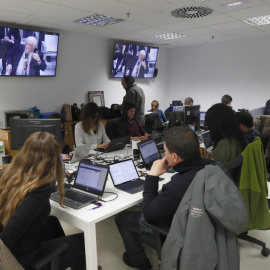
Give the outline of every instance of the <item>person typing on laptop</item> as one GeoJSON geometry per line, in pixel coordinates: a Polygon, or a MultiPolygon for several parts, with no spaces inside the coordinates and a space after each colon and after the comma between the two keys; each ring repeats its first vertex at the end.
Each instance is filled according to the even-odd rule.
{"type": "Polygon", "coordinates": [[[92,102],[86,104],[82,111],[81,122],[77,123],[75,126],[75,140],[76,146],[78,146],[86,144],[91,144],[91,149],[93,150],[97,148],[102,148],[106,149],[108,146],[110,142],[110,140],[107,135],[105,129],[103,125],[99,120],[100,118],[99,113],[99,109],[96,103],[92,102]]]}
{"type": "Polygon", "coordinates": [[[130,136],[131,141],[132,140],[139,140],[144,141],[148,139],[150,135],[143,129],[140,123],[136,120],[135,116],[136,112],[135,105],[136,104],[128,102],[124,104],[122,117],[120,119],[117,123],[117,127],[118,135],[122,137],[126,136],[130,136]]]}
{"type": "Polygon", "coordinates": [[[147,270],[151,269],[151,265],[140,242],[140,234],[148,233],[150,237],[154,237],[150,229],[141,224],[141,220],[145,219],[149,222],[158,222],[170,226],[174,215],[185,193],[197,172],[202,169],[207,165],[214,162],[209,159],[202,159],[200,155],[198,138],[195,132],[188,127],[181,126],[168,129],[163,136],[165,155],[163,159],[156,160],[153,164],[150,171],[146,177],[144,186],[143,199],[143,209],[142,213],[138,211],[126,211],[119,213],[116,217],[116,223],[123,240],[126,251],[123,255],[123,260],[128,266],[143,270],[147,270]],[[159,176],[166,172],[171,166],[177,173],[171,177],[171,181],[163,185],[161,192],[158,192],[158,186],[159,176]]]}

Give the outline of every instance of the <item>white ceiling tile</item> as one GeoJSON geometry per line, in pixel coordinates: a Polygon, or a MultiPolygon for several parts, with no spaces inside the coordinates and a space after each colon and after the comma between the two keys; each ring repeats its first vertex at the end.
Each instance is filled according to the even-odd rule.
{"type": "Polygon", "coordinates": [[[209,28],[211,28],[218,31],[227,31],[237,29],[249,28],[253,26],[251,26],[241,21],[235,21],[233,22],[232,22],[221,24],[209,26],[209,28]]]}
{"type": "Polygon", "coordinates": [[[242,19],[246,19],[251,17],[255,17],[259,16],[268,15],[270,14],[270,5],[261,5],[263,6],[258,6],[253,8],[249,8],[237,11],[230,12],[226,13],[227,15],[240,20],[242,19]]]}

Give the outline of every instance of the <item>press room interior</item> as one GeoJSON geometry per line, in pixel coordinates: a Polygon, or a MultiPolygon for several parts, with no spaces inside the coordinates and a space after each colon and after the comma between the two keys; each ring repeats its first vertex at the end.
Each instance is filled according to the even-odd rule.
{"type": "MultiPolygon", "coordinates": [[[[161,110],[165,110],[173,100],[183,100],[188,96],[192,96],[196,104],[201,104],[201,110],[206,110],[213,104],[219,102],[224,94],[230,94],[233,98],[232,106],[236,110],[241,108],[252,109],[264,106],[269,97],[270,75],[269,71],[270,55],[269,51],[270,35],[263,34],[252,38],[246,37],[220,42],[205,42],[204,44],[183,46],[168,46],[156,43],[154,39],[152,45],[159,47],[157,62],[158,74],[156,78],[148,79],[136,79],[136,83],[145,90],[146,102],[146,110],[150,109],[151,100],[155,99],[159,101],[161,110]]],[[[105,99],[105,106],[109,107],[113,103],[121,103],[125,92],[119,78],[110,78],[111,66],[114,43],[126,40],[101,37],[93,32],[93,34],[78,33],[59,30],[55,27],[54,31],[60,33],[58,52],[56,77],[35,78],[15,77],[4,76],[0,77],[0,106],[1,110],[27,109],[36,105],[42,113],[54,111],[60,112],[61,106],[65,103],[70,104],[87,102],[87,91],[104,91],[105,99]]],[[[142,43],[142,40],[138,40],[131,33],[129,40],[142,43]]],[[[1,11],[6,17],[10,12],[1,11]]],[[[51,31],[45,27],[39,28],[39,29],[51,31]]],[[[17,25],[9,21],[11,27],[17,25]]],[[[36,27],[28,22],[27,26],[36,27]]],[[[269,1],[258,1],[266,2],[269,9],[269,1]]],[[[194,4],[194,1],[184,1],[190,3],[194,4]]],[[[163,43],[168,44],[169,40],[163,43]]]]}

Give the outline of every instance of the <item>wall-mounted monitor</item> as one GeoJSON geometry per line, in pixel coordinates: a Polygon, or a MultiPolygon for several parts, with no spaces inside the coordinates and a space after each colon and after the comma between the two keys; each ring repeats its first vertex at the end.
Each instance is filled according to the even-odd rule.
{"type": "Polygon", "coordinates": [[[0,25],[0,76],[26,76],[39,77],[56,76],[56,72],[58,49],[59,34],[50,32],[39,31],[21,28],[13,28],[0,25]]]}
{"type": "Polygon", "coordinates": [[[158,53],[159,48],[157,47],[142,45],[128,43],[124,43],[116,42],[114,46],[113,58],[112,65],[111,74],[111,78],[121,78],[126,75],[130,75],[136,78],[152,78],[156,76],[156,64],[158,53]]]}

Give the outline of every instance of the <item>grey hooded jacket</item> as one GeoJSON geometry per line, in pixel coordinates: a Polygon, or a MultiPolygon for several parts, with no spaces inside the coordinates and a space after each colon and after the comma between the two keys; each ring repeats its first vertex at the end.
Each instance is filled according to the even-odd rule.
{"type": "Polygon", "coordinates": [[[247,210],[242,196],[233,182],[223,171],[218,165],[208,165],[197,173],[185,194],[176,212],[168,235],[162,249],[161,263],[161,270],[239,270],[239,250],[238,250],[236,233],[244,230],[247,224],[247,210]]]}

